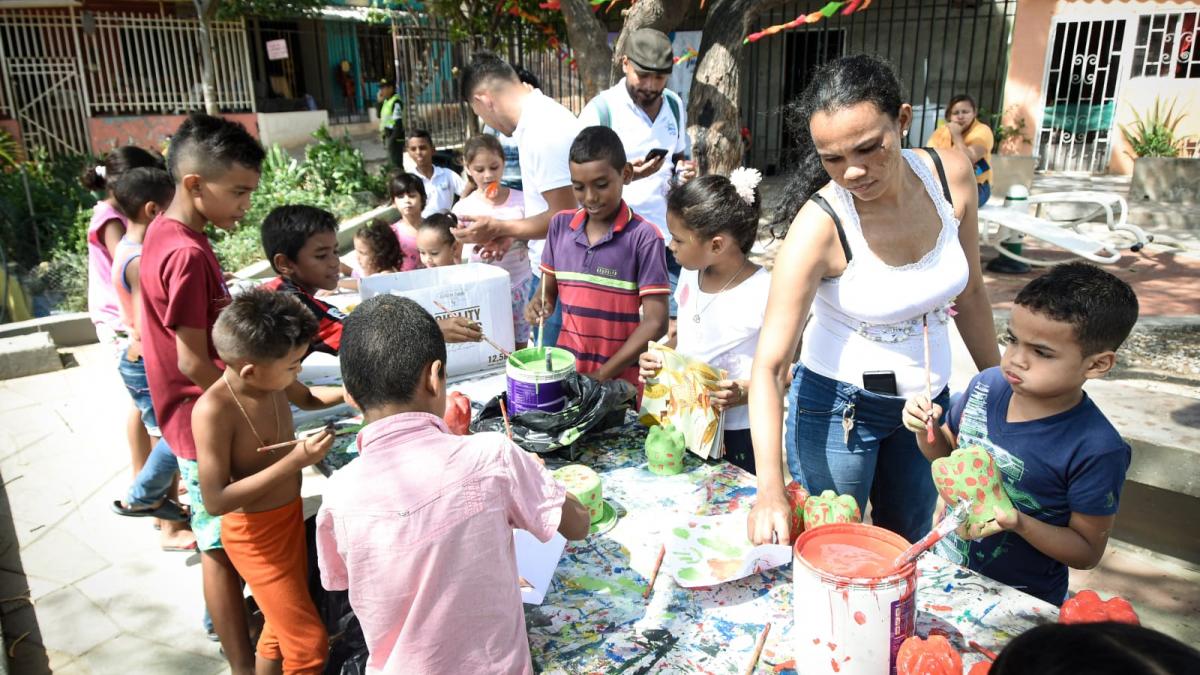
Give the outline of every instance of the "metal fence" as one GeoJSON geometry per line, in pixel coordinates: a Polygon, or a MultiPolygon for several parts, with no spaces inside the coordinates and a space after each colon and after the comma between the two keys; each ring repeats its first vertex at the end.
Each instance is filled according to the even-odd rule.
{"type": "MultiPolygon", "coordinates": [[[[202,55],[198,20],[126,13],[84,14],[82,21],[82,45],[92,112],[113,114],[182,113],[198,109],[204,104],[201,83],[202,55]]],[[[244,22],[210,23],[213,52],[216,103],[223,111],[247,111],[254,108],[244,22]]]]}
{"type": "MultiPolygon", "coordinates": [[[[97,114],[169,114],[197,110],[202,104],[199,21],[146,14],[79,12],[72,8],[67,11],[33,10],[0,11],[0,74],[3,78],[3,92],[0,96],[0,113],[13,118],[19,123],[23,143],[28,147],[43,147],[52,155],[90,152],[87,118],[97,114]]],[[[243,21],[212,23],[217,104],[225,111],[252,110],[253,102],[243,21]]]]}
{"type": "MultiPolygon", "coordinates": [[[[974,96],[983,122],[1000,113],[1011,32],[1017,6],[1016,0],[895,0],[872,5],[868,10],[845,17],[837,15],[812,26],[787,31],[748,46],[743,64],[742,121],[751,131],[752,141],[747,162],[772,174],[782,170],[794,160],[794,142],[785,120],[785,105],[799,96],[809,81],[814,68],[837,57],[863,52],[887,57],[896,68],[906,100],[914,106],[914,120],[905,144],[914,146],[926,143],[942,116],[947,99],[962,92],[974,96]]],[[[823,1],[794,2],[759,16],[759,25],[779,24],[820,7],[823,1]]]]}
{"type": "MultiPolygon", "coordinates": [[[[473,128],[473,115],[458,91],[457,70],[469,62],[474,51],[470,43],[452,40],[449,24],[436,18],[405,13],[397,15],[394,41],[397,47],[402,97],[405,102],[406,127],[429,130],[437,147],[457,147],[463,143],[473,128]]],[[[526,46],[536,28],[513,20],[502,26],[500,44],[496,51],[514,64],[522,66],[536,78],[543,93],[555,99],[577,114],[584,105],[583,83],[569,57],[570,52],[565,46],[558,50],[532,50],[526,46]]]]}

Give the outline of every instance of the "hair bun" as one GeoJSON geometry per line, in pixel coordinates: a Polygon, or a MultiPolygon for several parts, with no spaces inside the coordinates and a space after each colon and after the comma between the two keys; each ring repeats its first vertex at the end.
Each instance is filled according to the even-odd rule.
{"type": "Polygon", "coordinates": [[[729,176],[729,181],[734,187],[738,194],[747,204],[752,206],[755,202],[755,191],[762,180],[762,175],[760,171],[754,168],[738,167],[731,172],[729,176]]]}

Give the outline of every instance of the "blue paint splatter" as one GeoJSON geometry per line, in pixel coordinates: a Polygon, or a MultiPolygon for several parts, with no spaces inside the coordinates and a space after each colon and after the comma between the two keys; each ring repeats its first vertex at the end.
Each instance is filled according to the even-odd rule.
{"type": "Polygon", "coordinates": [[[947,583],[944,588],[944,592],[950,592],[953,588],[953,584],[951,583],[947,583]]]}

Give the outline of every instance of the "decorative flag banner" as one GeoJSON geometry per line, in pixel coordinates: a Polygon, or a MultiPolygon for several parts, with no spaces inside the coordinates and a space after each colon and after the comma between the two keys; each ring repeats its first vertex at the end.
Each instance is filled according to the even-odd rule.
{"type": "Polygon", "coordinates": [[[808,24],[814,24],[839,12],[844,16],[867,9],[873,0],[845,0],[830,2],[819,10],[808,14],[799,16],[795,19],[786,23],[771,26],[763,30],[749,35],[743,40],[743,44],[748,44],[789,29],[808,24]]]}

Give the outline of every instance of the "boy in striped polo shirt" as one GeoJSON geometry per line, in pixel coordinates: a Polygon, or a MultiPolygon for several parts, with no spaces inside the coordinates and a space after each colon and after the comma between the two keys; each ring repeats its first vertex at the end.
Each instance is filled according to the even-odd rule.
{"type": "Polygon", "coordinates": [[[535,296],[525,310],[531,326],[553,313],[557,302],[563,305],[563,325],[557,345],[575,354],[578,372],[602,381],[619,377],[639,387],[637,360],[649,341],[662,337],[667,330],[669,286],[663,237],[657,228],[634,213],[622,199],[623,186],[633,178],[620,138],[608,127],[595,126],[584,129],[574,141],[568,154],[573,193],[583,208],[558,213],[551,220],[541,261],[545,296],[535,296]]]}

